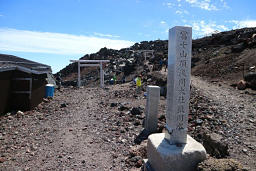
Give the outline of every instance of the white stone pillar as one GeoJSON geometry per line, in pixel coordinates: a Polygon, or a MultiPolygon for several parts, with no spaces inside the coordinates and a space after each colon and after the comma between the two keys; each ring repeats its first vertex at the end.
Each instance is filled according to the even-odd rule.
{"type": "Polygon", "coordinates": [[[148,161],[145,167],[152,167],[153,170],[160,171],[188,171],[195,170],[198,163],[206,159],[206,151],[202,145],[187,134],[188,116],[189,108],[190,86],[191,53],[192,45],[192,29],[188,27],[182,27],[178,26],[169,30],[168,64],[167,98],[166,127],[168,129],[168,133],[151,134],[148,138],[147,149],[148,161]]]}
{"type": "Polygon", "coordinates": [[[160,87],[158,86],[147,86],[147,98],[146,111],[145,128],[149,133],[153,133],[157,131],[158,117],[158,108],[160,97],[160,87]]]}
{"type": "Polygon", "coordinates": [[[167,90],[167,102],[166,123],[166,127],[169,132],[165,134],[165,138],[169,141],[170,144],[183,144],[187,142],[187,138],[188,116],[189,110],[190,88],[191,61],[192,39],[192,27],[185,27],[177,26],[169,30],[168,55],[168,67],[167,90]]]}
{"type": "Polygon", "coordinates": [[[80,62],[78,62],[78,87],[82,86],[81,85],[80,71],[80,62]]]}
{"type": "Polygon", "coordinates": [[[103,73],[102,62],[100,62],[100,84],[102,88],[104,87],[103,78],[103,73]]]}
{"type": "Polygon", "coordinates": [[[104,88],[104,76],[105,74],[104,69],[103,67],[102,76],[103,86],[104,88]]]}

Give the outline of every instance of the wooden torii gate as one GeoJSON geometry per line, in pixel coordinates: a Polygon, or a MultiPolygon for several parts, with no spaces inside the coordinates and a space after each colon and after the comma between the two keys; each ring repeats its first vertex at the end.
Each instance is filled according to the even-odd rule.
{"type": "Polygon", "coordinates": [[[151,54],[152,57],[154,57],[154,50],[136,50],[133,52],[139,53],[143,53],[145,60],[144,58],[145,62],[148,56],[148,54],[151,54]]]}
{"type": "Polygon", "coordinates": [[[70,62],[78,62],[78,82],[77,84],[79,88],[81,85],[81,76],[80,71],[81,67],[92,66],[99,66],[100,68],[100,84],[103,89],[104,85],[104,73],[102,65],[104,63],[109,62],[109,60],[70,60],[70,62]],[[97,64],[94,63],[99,63],[97,64]]]}

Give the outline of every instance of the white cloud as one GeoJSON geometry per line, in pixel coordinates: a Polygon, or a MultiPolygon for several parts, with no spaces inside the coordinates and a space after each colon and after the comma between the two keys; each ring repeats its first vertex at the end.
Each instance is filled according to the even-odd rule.
{"type": "Polygon", "coordinates": [[[1,15],[0,13],[0,17],[3,17],[2,13],[1,15]]]}
{"type": "Polygon", "coordinates": [[[198,7],[202,9],[210,11],[214,10],[218,10],[218,8],[210,1],[212,0],[186,0],[186,2],[188,2],[190,4],[194,7],[198,7]]]}
{"type": "Polygon", "coordinates": [[[225,1],[224,3],[223,1],[223,7],[227,9],[231,9],[230,8],[225,1]]]}
{"type": "Polygon", "coordinates": [[[256,20],[240,20],[242,21],[236,20],[230,20],[232,21],[228,21],[235,24],[233,27],[233,29],[241,28],[248,27],[256,27],[256,20]]]}
{"type": "Polygon", "coordinates": [[[103,37],[114,38],[120,38],[120,36],[108,34],[105,34],[94,32],[94,35],[97,36],[103,37]]]}
{"type": "Polygon", "coordinates": [[[186,10],[176,10],[176,12],[175,13],[179,15],[182,14],[188,14],[190,13],[186,10]]]}
{"type": "Polygon", "coordinates": [[[188,25],[188,26],[192,27],[193,31],[193,37],[196,38],[202,37],[204,36],[208,36],[214,33],[222,32],[223,31],[227,31],[233,28],[234,29],[242,28],[247,27],[256,27],[256,20],[236,20],[226,21],[226,23],[232,23],[232,25],[229,24],[225,25],[222,24],[218,24],[214,21],[206,21],[202,20],[200,21],[193,21],[188,23],[184,21],[182,21],[188,25]]]}
{"type": "Polygon", "coordinates": [[[211,11],[212,10],[218,10],[216,6],[212,4],[209,4],[211,3],[204,1],[206,2],[201,2],[199,5],[200,8],[203,9],[211,11]]]}
{"type": "Polygon", "coordinates": [[[182,14],[182,11],[178,10],[174,13],[178,14],[182,14]]]}
{"type": "Polygon", "coordinates": [[[197,21],[192,23],[191,25],[194,31],[194,35],[197,37],[207,36],[220,31],[225,31],[230,29],[228,28],[227,27],[223,25],[219,25],[212,21],[213,22],[206,22],[203,20],[201,21],[197,21]]]}
{"type": "Polygon", "coordinates": [[[190,13],[186,10],[183,10],[183,13],[188,14],[190,13]]]}
{"type": "Polygon", "coordinates": [[[174,7],[176,5],[174,3],[166,2],[168,3],[163,3],[163,5],[168,7],[169,8],[174,7]]]}
{"type": "Polygon", "coordinates": [[[161,21],[160,24],[166,24],[166,22],[165,21],[161,21]]]}
{"type": "Polygon", "coordinates": [[[101,38],[93,36],[88,36],[67,34],[46,32],[42,32],[22,30],[0,28],[0,50],[5,51],[33,52],[45,53],[60,54],[81,54],[92,53],[96,52],[101,48],[105,47],[115,49],[119,49],[131,46],[134,42],[123,40],[115,40],[107,38],[101,38]]]}
{"type": "Polygon", "coordinates": [[[218,30],[220,30],[225,31],[229,29],[230,28],[225,27],[227,26],[222,25],[218,25],[216,26],[218,30]]]}
{"type": "Polygon", "coordinates": [[[174,1],[163,3],[163,5],[169,7],[167,8],[177,7],[181,7],[182,5],[182,3],[185,2],[189,3],[192,7],[195,7],[200,8],[204,10],[211,11],[216,11],[222,9],[227,9],[229,8],[225,0],[183,0],[183,2],[181,1],[182,0],[178,0],[174,1]]]}
{"type": "Polygon", "coordinates": [[[195,3],[197,3],[197,0],[186,0],[186,2],[188,2],[192,4],[195,3]]]}
{"type": "Polygon", "coordinates": [[[192,26],[193,30],[200,31],[200,27],[199,24],[195,23],[194,22],[192,26]]]}

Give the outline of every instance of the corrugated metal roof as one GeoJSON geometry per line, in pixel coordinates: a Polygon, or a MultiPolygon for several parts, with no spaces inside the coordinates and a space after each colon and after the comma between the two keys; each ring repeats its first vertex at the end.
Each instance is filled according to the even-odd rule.
{"type": "Polygon", "coordinates": [[[51,67],[47,65],[32,61],[12,55],[0,54],[0,72],[12,70],[20,70],[24,72],[38,74],[48,73],[52,72],[51,67]]]}

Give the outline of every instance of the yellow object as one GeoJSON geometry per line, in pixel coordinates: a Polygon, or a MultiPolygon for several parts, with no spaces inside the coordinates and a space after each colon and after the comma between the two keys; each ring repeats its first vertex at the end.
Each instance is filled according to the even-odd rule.
{"type": "Polygon", "coordinates": [[[139,77],[137,77],[136,82],[137,87],[140,87],[141,85],[141,78],[139,77]]]}

